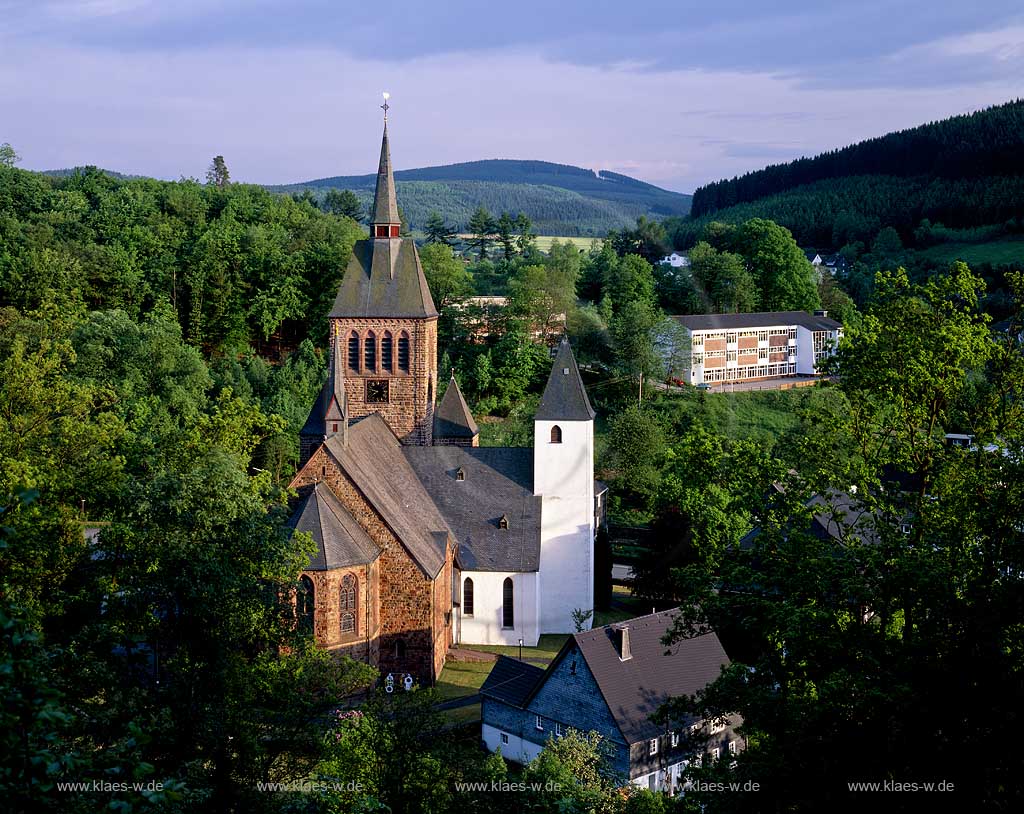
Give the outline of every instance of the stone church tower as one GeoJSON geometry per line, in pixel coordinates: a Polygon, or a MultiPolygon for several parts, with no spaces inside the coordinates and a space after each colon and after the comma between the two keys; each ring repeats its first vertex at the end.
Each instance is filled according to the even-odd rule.
{"type": "MultiPolygon", "coordinates": [[[[400,222],[389,146],[386,110],[369,239],[357,241],[329,317],[331,375],[316,406],[332,406],[342,400],[331,397],[338,382],[343,384],[344,403],[338,405],[348,421],[378,412],[404,445],[432,445],[437,363],[437,312],[434,306],[413,239],[400,237],[400,222]]],[[[302,434],[302,463],[323,439],[319,422],[308,423],[302,434]]]]}

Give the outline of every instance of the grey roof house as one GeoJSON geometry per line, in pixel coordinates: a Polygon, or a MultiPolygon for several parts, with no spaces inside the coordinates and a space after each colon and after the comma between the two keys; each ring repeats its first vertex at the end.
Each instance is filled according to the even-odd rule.
{"type": "MultiPolygon", "coordinates": [[[[536,757],[550,738],[559,738],[571,729],[598,732],[611,747],[613,768],[625,781],[655,790],[678,791],[686,763],[699,757],[688,752],[686,734],[706,726],[699,719],[675,724],[675,730],[652,720],[654,713],[672,697],[694,694],[716,679],[729,660],[714,632],[665,646],[661,640],[678,612],[673,609],[571,635],[547,669],[501,656],[482,687],[482,737],[487,748],[522,764],[536,757]]],[[[708,730],[707,755],[717,758],[742,750],[742,738],[734,732],[740,721],[737,715],[725,725],[708,730]]]]}

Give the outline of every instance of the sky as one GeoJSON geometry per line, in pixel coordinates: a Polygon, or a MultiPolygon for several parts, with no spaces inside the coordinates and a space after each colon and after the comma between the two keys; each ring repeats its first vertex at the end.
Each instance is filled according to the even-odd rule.
{"type": "Polygon", "coordinates": [[[224,154],[233,180],[272,184],[375,171],[379,147],[382,91],[390,92],[389,130],[394,164],[399,169],[491,158],[537,159],[619,172],[677,191],[690,192],[700,184],[1024,96],[1024,7],[1019,0],[704,0],[522,0],[501,4],[464,0],[345,2],[338,0],[0,0],[0,142],[11,142],[29,170],[88,164],[161,178],[202,177],[214,154],[224,154]]]}

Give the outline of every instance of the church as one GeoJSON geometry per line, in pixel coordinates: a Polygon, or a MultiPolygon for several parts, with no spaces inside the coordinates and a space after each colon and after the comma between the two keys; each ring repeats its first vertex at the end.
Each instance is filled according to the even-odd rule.
{"type": "Polygon", "coordinates": [[[317,549],[300,579],[295,609],[321,646],[371,664],[382,672],[431,685],[437,680],[450,647],[459,644],[536,645],[541,634],[574,632],[573,611],[593,609],[595,508],[593,471],[594,415],[568,341],[562,340],[536,414],[533,448],[479,447],[479,431],[453,375],[437,405],[437,315],[413,239],[401,236],[385,109],[384,129],[368,238],[356,243],[329,316],[329,366],[327,379],[300,434],[300,468],[290,485],[299,496],[288,524],[312,536],[317,549]]]}

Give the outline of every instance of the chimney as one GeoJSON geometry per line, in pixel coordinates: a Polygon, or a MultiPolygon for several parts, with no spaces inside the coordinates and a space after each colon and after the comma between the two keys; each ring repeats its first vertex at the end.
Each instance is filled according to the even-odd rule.
{"type": "Polygon", "coordinates": [[[828,316],[828,311],[824,309],[818,309],[814,311],[814,316],[819,317],[823,317],[823,318],[828,316]]]}
{"type": "Polygon", "coordinates": [[[629,629],[628,625],[622,625],[615,628],[616,637],[616,643],[621,661],[631,660],[631,654],[629,634],[629,629]]]}

